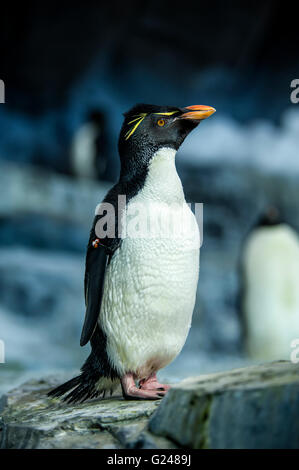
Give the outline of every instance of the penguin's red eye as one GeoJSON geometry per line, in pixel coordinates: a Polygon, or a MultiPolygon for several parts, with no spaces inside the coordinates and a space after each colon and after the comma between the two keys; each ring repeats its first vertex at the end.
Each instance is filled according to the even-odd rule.
{"type": "Polygon", "coordinates": [[[159,119],[157,122],[158,126],[162,127],[163,126],[165,125],[165,120],[163,119],[159,119]]]}

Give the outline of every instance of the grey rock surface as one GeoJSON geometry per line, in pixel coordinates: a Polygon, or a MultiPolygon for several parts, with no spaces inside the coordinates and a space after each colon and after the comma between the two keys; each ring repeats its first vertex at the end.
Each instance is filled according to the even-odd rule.
{"type": "Polygon", "coordinates": [[[9,392],[0,399],[0,448],[105,448],[111,449],[132,448],[172,449],[179,448],[299,448],[299,366],[285,361],[239,369],[187,379],[172,388],[162,401],[124,401],[118,391],[115,396],[102,400],[95,399],[78,405],[69,405],[48,397],[46,392],[62,380],[51,377],[39,380],[32,380],[9,392]]]}
{"type": "Polygon", "coordinates": [[[150,420],[149,427],[151,432],[172,440],[182,447],[201,448],[242,448],[256,449],[265,448],[299,448],[299,366],[286,361],[280,361],[273,363],[237,369],[227,372],[208,375],[187,379],[172,388],[150,420]]]}
{"type": "Polygon", "coordinates": [[[0,403],[0,448],[23,448],[48,449],[71,448],[104,448],[109,449],[132,448],[176,448],[175,444],[165,438],[152,435],[147,429],[148,419],[160,403],[155,401],[124,401],[120,394],[103,400],[94,400],[73,406],[63,403],[57,399],[47,398],[47,392],[59,383],[52,377],[45,379],[32,380],[2,396],[0,403]]]}

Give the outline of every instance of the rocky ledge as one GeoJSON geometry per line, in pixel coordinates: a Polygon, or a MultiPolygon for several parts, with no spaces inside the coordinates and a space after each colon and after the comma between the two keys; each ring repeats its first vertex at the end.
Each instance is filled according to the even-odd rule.
{"type": "Polygon", "coordinates": [[[102,400],[94,400],[74,406],[67,405],[56,399],[47,398],[46,392],[57,384],[57,380],[52,377],[36,381],[30,381],[1,397],[0,404],[0,448],[104,448],[108,449],[137,448],[293,448],[299,448],[299,365],[283,361],[188,379],[174,386],[162,401],[124,401],[120,395],[102,400]]]}

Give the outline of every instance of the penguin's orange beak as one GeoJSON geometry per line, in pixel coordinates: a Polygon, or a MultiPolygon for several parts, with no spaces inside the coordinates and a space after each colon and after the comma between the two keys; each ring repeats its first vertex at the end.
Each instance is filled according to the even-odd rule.
{"type": "Polygon", "coordinates": [[[182,119],[186,119],[196,121],[200,121],[207,118],[217,111],[216,110],[216,109],[212,107],[203,105],[195,105],[191,106],[188,106],[183,109],[184,113],[179,117],[182,119]]]}

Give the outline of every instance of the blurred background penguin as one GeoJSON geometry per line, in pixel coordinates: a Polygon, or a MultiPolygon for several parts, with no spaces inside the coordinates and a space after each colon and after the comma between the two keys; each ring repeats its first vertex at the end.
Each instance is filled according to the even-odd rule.
{"type": "Polygon", "coordinates": [[[107,135],[107,125],[104,111],[98,110],[92,110],[88,115],[86,120],[75,132],[72,140],[70,153],[72,173],[79,178],[86,178],[104,180],[109,179],[109,149],[107,135]]]}
{"type": "Polygon", "coordinates": [[[282,218],[279,211],[274,205],[267,208],[249,234],[245,242],[242,263],[242,308],[245,333],[244,340],[246,351],[251,358],[269,360],[278,359],[289,359],[291,343],[294,338],[299,338],[299,240],[297,232],[288,224],[282,218]]]}

